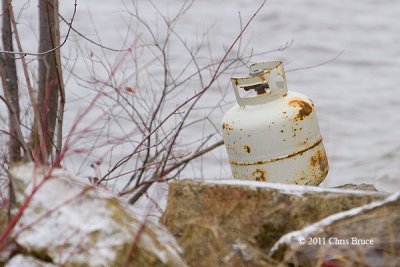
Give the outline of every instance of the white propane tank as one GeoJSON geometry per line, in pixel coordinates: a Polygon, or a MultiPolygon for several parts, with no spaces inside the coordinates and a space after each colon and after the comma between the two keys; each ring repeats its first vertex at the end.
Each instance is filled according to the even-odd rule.
{"type": "Polygon", "coordinates": [[[238,104],[231,108],[225,115],[222,122],[223,136],[229,159],[234,179],[241,179],[307,185],[319,185],[324,179],[328,172],[328,163],[319,128],[313,102],[304,95],[296,92],[288,92],[282,61],[275,61],[253,64],[250,68],[250,77],[240,78],[231,78],[238,104]],[[243,96],[243,91],[253,91],[257,95],[250,97],[243,96]]]}

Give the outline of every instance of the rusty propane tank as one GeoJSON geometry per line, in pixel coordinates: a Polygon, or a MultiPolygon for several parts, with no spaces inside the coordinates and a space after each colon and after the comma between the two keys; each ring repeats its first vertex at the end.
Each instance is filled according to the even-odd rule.
{"type": "Polygon", "coordinates": [[[223,136],[231,166],[233,177],[237,179],[255,180],[272,182],[309,185],[318,185],[323,181],[328,172],[328,163],[319,128],[313,102],[304,95],[287,90],[285,74],[282,62],[276,61],[253,64],[250,68],[250,76],[243,78],[231,78],[238,104],[231,108],[225,115],[222,122],[223,136]],[[246,91],[254,92],[255,96],[243,96],[246,91]]]}

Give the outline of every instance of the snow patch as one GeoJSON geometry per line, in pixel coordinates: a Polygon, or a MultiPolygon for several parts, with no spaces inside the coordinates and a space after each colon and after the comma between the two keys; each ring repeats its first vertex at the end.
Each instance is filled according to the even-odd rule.
{"type": "Polygon", "coordinates": [[[383,194],[378,192],[367,191],[347,189],[327,188],[312,186],[299,185],[289,184],[273,183],[257,181],[245,180],[236,180],[231,179],[227,180],[201,180],[201,182],[211,184],[229,185],[240,186],[244,186],[254,188],[262,188],[275,189],[281,191],[282,193],[300,196],[302,196],[306,193],[310,192],[327,193],[357,194],[358,195],[372,195],[383,194]]]}
{"type": "Polygon", "coordinates": [[[56,267],[55,265],[48,263],[41,262],[29,256],[21,255],[15,255],[10,261],[9,260],[5,266],[6,267],[56,267]]]}

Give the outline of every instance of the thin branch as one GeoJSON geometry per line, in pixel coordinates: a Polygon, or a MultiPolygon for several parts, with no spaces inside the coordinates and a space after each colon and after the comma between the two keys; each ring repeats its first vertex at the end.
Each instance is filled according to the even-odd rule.
{"type": "Polygon", "coordinates": [[[62,43],[59,45],[49,50],[48,50],[41,52],[35,52],[37,53],[31,52],[25,52],[20,49],[20,51],[0,51],[0,54],[20,55],[22,55],[23,58],[24,57],[28,55],[33,56],[43,56],[47,54],[55,51],[60,49],[66,43],[68,39],[72,28],[72,24],[75,18],[77,7],[77,0],[75,0],[74,5],[74,9],[73,14],[69,23],[66,24],[70,27],[68,27],[67,33],[62,43]]]}
{"type": "MultiPolygon", "coordinates": [[[[220,74],[220,70],[223,64],[227,58],[231,51],[247,29],[256,16],[261,10],[264,6],[268,0],[264,0],[262,3],[248,21],[225,53],[223,57],[218,64],[216,69],[209,83],[201,90],[190,97],[184,101],[174,109],[151,131],[143,138],[133,152],[120,160],[114,165],[112,169],[107,172],[103,177],[103,178],[108,176],[121,166],[131,159],[135,155],[139,149],[147,140],[148,137],[152,135],[159,129],[173,116],[178,113],[178,111],[189,103],[196,99],[203,94],[212,86],[216,79],[220,74]]],[[[143,25],[146,23],[142,21],[143,25]]],[[[137,19],[140,20],[140,18],[137,19]]],[[[151,31],[151,29],[148,30],[151,31]]],[[[155,36],[152,37],[155,38],[155,36]]]]}
{"type": "Polygon", "coordinates": [[[330,63],[334,61],[340,57],[344,52],[344,50],[343,50],[338,53],[338,54],[331,58],[325,61],[314,65],[302,67],[291,69],[290,69],[285,72],[292,72],[302,70],[306,70],[316,68],[330,63]]]}
{"type": "MultiPolygon", "coordinates": [[[[183,165],[186,164],[194,159],[199,157],[203,155],[224,144],[222,140],[200,151],[181,161],[170,168],[164,171],[163,176],[164,176],[183,165]]],[[[136,203],[136,202],[143,194],[147,192],[147,191],[154,182],[164,182],[169,179],[165,179],[161,180],[156,176],[158,175],[153,175],[152,179],[143,182],[142,185],[139,190],[133,197],[129,199],[129,203],[132,204],[136,203]]]]}
{"type": "Polygon", "coordinates": [[[65,23],[69,26],[71,30],[77,34],[82,38],[87,41],[103,49],[115,52],[122,52],[131,51],[132,49],[131,47],[120,49],[116,49],[105,46],[97,42],[92,40],[77,30],[71,25],[73,24],[69,22],[59,13],[58,15],[63,21],[65,23]]]}
{"type": "MultiPolygon", "coordinates": [[[[15,129],[14,129],[17,135],[16,137],[19,143],[21,144],[26,156],[29,160],[32,160],[30,150],[22,134],[20,125],[17,115],[16,117],[16,113],[12,105],[10,105],[5,98],[0,95],[0,99],[5,103],[9,111],[11,117],[10,119],[12,120],[12,124],[16,126],[15,129]]],[[[0,63],[0,72],[3,73],[2,66],[0,63]]]]}

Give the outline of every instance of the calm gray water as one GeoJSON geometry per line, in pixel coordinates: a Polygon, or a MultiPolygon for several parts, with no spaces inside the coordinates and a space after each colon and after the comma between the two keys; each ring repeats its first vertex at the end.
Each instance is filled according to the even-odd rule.
{"type": "MultiPolygon", "coordinates": [[[[285,0],[270,0],[245,34],[241,43],[244,54],[256,54],[278,48],[288,43],[293,43],[287,49],[253,57],[250,61],[284,60],[286,69],[289,89],[306,94],[315,102],[320,125],[329,159],[330,173],[323,185],[332,186],[348,183],[371,183],[381,190],[392,191],[400,190],[400,82],[400,23],[398,19],[400,11],[400,2],[392,0],[371,1],[285,0]]],[[[222,1],[198,0],[178,23],[176,29],[189,44],[195,46],[206,31],[208,44],[201,52],[208,57],[219,58],[240,30],[240,16],[245,22],[257,8],[260,1],[241,0],[235,1],[222,1]]],[[[127,37],[129,44],[136,37],[128,30],[128,25],[133,25],[127,12],[131,7],[131,1],[125,0],[106,1],[86,0],[78,2],[78,11],[74,25],[79,31],[96,40],[101,40],[102,44],[116,48],[124,47],[122,41],[127,37]]],[[[79,38],[76,34],[72,34],[63,50],[67,68],[72,68],[83,77],[90,77],[91,66],[83,60],[82,53],[88,55],[93,51],[102,57],[101,49],[79,38]]],[[[220,149],[198,161],[184,173],[183,177],[225,178],[231,175],[224,149],[220,149]]],[[[229,75],[247,73],[243,66],[237,72],[220,77],[219,82],[226,92],[222,107],[208,115],[210,121],[195,127],[182,137],[195,140],[199,135],[206,135],[213,130],[212,123],[218,126],[224,112],[234,103],[233,92],[227,87],[229,75]]],[[[83,86],[85,82],[76,80],[73,76],[66,75],[69,92],[67,110],[67,128],[78,111],[88,103],[92,92],[83,86]]],[[[36,24],[35,3],[30,3],[29,7],[21,13],[20,22],[26,50],[36,50],[36,24]]],[[[224,92],[216,89],[208,92],[203,101],[201,109],[194,113],[194,119],[204,116],[210,108],[218,104],[224,92]]],[[[89,174],[93,172],[88,163],[82,164],[82,157],[75,157],[66,162],[66,166],[80,174],[89,174]]],[[[171,45],[171,61],[172,69],[186,63],[182,48],[176,42],[171,45]]],[[[182,1],[154,1],[162,12],[170,16],[175,13],[182,1]]],[[[162,24],[154,9],[142,1],[137,1],[142,5],[141,14],[149,22],[162,24]]],[[[191,94],[199,85],[194,83],[192,88],[184,91],[168,104],[172,107],[191,94]]],[[[61,1],[61,12],[67,19],[73,11],[72,1],[61,1]]],[[[102,51],[112,64],[118,56],[116,52],[102,51]]],[[[125,147],[115,151],[114,158],[127,152],[129,148],[125,147]]],[[[126,69],[133,68],[133,58],[124,62],[126,69]]],[[[97,66],[94,70],[99,77],[107,75],[97,66]]],[[[137,26],[137,31],[143,38],[147,38],[142,27],[137,26]]],[[[88,147],[93,140],[89,139],[82,142],[88,147]]],[[[87,118],[92,121],[97,115],[91,114],[87,118]]],[[[90,155],[94,160],[97,155],[90,155]]],[[[64,24],[63,33],[67,30],[64,24]]]]}

